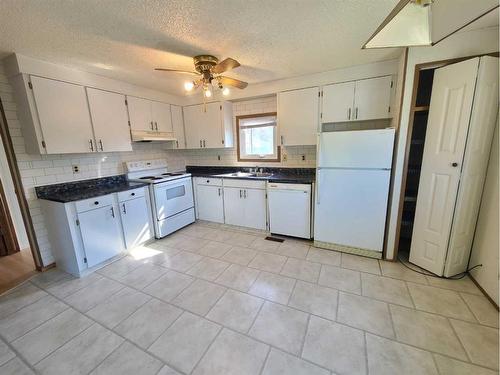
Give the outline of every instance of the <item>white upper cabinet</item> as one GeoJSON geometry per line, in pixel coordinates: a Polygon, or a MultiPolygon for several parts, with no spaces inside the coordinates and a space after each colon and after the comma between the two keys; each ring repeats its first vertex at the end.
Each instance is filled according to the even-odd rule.
{"type": "Polygon", "coordinates": [[[186,145],[183,114],[182,111],[182,107],[174,105],[171,105],[172,124],[174,136],[176,138],[176,142],[174,144],[173,148],[178,149],[185,149],[186,145]]]}
{"type": "Polygon", "coordinates": [[[281,144],[286,146],[305,145],[315,145],[317,137],[319,110],[319,87],[309,88],[278,93],[278,113],[277,111],[279,129],[281,140],[281,144]]]}
{"type": "Polygon", "coordinates": [[[223,102],[207,103],[205,112],[203,105],[195,105],[184,107],[183,108],[186,142],[186,148],[216,148],[233,147],[232,103],[223,102]]]}
{"type": "Polygon", "coordinates": [[[355,94],[355,82],[347,82],[343,83],[328,85],[323,87],[322,110],[322,123],[343,122],[353,120],[354,92],[355,94]]]}
{"type": "Polygon", "coordinates": [[[130,123],[131,130],[138,131],[154,131],[154,124],[152,116],[152,108],[151,101],[146,99],[129,96],[127,96],[128,108],[130,123]]]}
{"type": "Polygon", "coordinates": [[[32,76],[31,83],[35,100],[37,112],[46,153],[50,154],[61,153],[82,153],[91,152],[95,146],[93,143],[94,139],[84,86],[76,85],[60,81],[53,80],[32,76]]]}
{"type": "Polygon", "coordinates": [[[126,104],[124,95],[106,91],[91,88],[87,88],[87,94],[90,111],[95,137],[95,147],[97,151],[103,151],[107,152],[116,151],[132,151],[126,104]]]}
{"type": "Polygon", "coordinates": [[[162,132],[173,132],[172,123],[171,109],[171,105],[165,103],[153,101],[152,104],[152,117],[154,124],[155,130],[162,132]]]}
{"type": "Polygon", "coordinates": [[[390,109],[392,82],[392,76],[385,76],[377,78],[361,80],[356,82],[354,106],[354,120],[367,120],[388,118],[392,117],[390,109]]]}
{"type": "Polygon", "coordinates": [[[392,76],[374,78],[329,85],[323,87],[322,109],[322,123],[371,120],[390,118],[392,115],[390,108],[392,89],[392,76]]]}

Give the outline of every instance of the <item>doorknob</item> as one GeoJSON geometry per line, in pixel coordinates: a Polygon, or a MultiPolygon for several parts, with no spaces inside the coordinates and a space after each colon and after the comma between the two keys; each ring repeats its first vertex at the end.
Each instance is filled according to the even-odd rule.
{"type": "Polygon", "coordinates": [[[457,162],[453,162],[451,165],[453,166],[451,167],[457,167],[458,165],[458,163],[457,162]]]}

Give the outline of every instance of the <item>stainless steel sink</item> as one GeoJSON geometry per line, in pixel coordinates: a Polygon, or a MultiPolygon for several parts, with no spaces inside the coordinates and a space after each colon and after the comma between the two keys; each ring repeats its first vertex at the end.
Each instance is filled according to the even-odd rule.
{"type": "Polygon", "coordinates": [[[236,172],[234,173],[229,173],[217,175],[217,177],[233,177],[252,178],[262,178],[269,177],[273,175],[272,173],[262,172],[251,173],[247,172],[236,172]]]}

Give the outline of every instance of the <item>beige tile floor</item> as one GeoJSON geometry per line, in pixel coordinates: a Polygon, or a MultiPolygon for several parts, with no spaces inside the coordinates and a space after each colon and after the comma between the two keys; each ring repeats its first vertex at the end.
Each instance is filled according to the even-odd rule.
{"type": "Polygon", "coordinates": [[[289,239],[281,244],[264,240],[265,233],[204,223],[196,223],[166,238],[135,250],[129,255],[82,279],[76,279],[56,269],[36,276],[29,281],[0,297],[0,374],[146,374],[244,375],[248,374],[347,375],[437,374],[442,375],[480,374],[498,374],[498,313],[469,279],[454,281],[439,280],[414,273],[401,265],[312,248],[308,243],[289,239]]]}

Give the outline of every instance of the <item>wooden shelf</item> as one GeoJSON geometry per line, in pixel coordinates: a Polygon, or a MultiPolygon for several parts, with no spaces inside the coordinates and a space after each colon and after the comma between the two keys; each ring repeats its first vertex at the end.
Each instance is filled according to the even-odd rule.
{"type": "Polygon", "coordinates": [[[413,111],[416,112],[422,112],[427,111],[429,110],[429,106],[418,106],[414,107],[413,111]]]}

